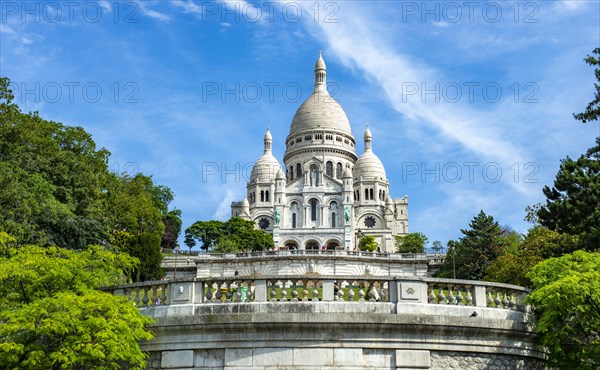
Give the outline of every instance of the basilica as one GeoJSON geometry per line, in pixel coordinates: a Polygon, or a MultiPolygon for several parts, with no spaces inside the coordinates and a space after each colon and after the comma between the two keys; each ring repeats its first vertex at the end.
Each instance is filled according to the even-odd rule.
{"type": "Polygon", "coordinates": [[[242,202],[232,202],[232,215],[254,221],[257,227],[271,233],[276,247],[280,249],[336,249],[355,250],[362,235],[371,235],[375,237],[380,252],[395,252],[394,235],[405,235],[408,231],[408,197],[392,199],[384,166],[374,151],[372,134],[367,125],[364,134],[364,152],[358,157],[355,150],[356,144],[349,121],[343,109],[334,98],[329,95],[326,84],[326,65],[320,54],[315,66],[315,83],[313,93],[297,110],[292,120],[289,134],[286,139],[286,150],[283,158],[284,168],[272,154],[272,136],[268,129],[264,137],[264,154],[255,162],[247,187],[247,194],[242,202]]]}

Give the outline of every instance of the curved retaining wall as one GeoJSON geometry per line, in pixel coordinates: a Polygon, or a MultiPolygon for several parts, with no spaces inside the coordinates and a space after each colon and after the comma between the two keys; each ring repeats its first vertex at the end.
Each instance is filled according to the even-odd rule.
{"type": "Polygon", "coordinates": [[[427,369],[543,369],[543,354],[533,345],[534,337],[530,314],[522,303],[525,289],[508,285],[460,280],[423,278],[407,280],[395,278],[383,281],[380,277],[336,277],[296,277],[254,279],[242,278],[223,280],[182,279],[171,281],[151,282],[111,288],[114,293],[133,296],[143,313],[157,318],[155,326],[156,338],[142,345],[151,354],[149,369],[427,369]],[[353,289],[360,289],[356,297],[348,293],[353,289]],[[251,289],[242,291],[243,285],[251,289]]]}

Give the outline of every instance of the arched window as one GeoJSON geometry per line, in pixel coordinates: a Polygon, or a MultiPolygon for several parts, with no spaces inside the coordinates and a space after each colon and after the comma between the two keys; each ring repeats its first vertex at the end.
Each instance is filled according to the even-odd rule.
{"type": "Polygon", "coordinates": [[[373,200],[374,199],[373,192],[373,188],[371,188],[370,191],[370,200],[373,200]]]}
{"type": "Polygon", "coordinates": [[[269,199],[269,191],[267,191],[269,190],[265,191],[265,201],[267,202],[271,201],[269,199]]]}
{"type": "Polygon", "coordinates": [[[264,199],[264,191],[261,190],[261,202],[262,202],[266,201],[264,199]]]}
{"type": "Polygon", "coordinates": [[[336,227],[336,213],[334,212],[332,212],[331,217],[331,227],[334,228],[336,227]]]}
{"type": "Polygon", "coordinates": [[[288,172],[289,176],[289,179],[290,181],[294,179],[294,169],[293,165],[289,168],[288,172]]]}
{"type": "Polygon", "coordinates": [[[369,198],[369,193],[368,189],[365,189],[365,200],[368,200],[369,198]]]}
{"type": "Polygon", "coordinates": [[[382,201],[383,199],[382,195],[382,191],[383,190],[379,189],[379,200],[382,201]]]}
{"type": "Polygon", "coordinates": [[[317,165],[315,164],[314,164],[310,166],[310,174],[309,172],[310,178],[310,185],[313,186],[318,186],[320,181],[319,178],[319,169],[317,165]]]}
{"type": "Polygon", "coordinates": [[[342,163],[337,163],[336,168],[336,178],[341,179],[343,174],[342,175],[343,169],[342,163]]]}
{"type": "Polygon", "coordinates": [[[297,228],[297,215],[299,210],[298,203],[296,202],[292,202],[290,206],[291,210],[291,220],[292,228],[297,228]]]}
{"type": "Polygon", "coordinates": [[[333,162],[329,161],[326,164],[326,174],[333,177],[333,162]]]}
{"type": "Polygon", "coordinates": [[[382,191],[383,197],[382,201],[383,200],[387,199],[386,198],[385,190],[382,191]]]}
{"type": "Polygon", "coordinates": [[[311,211],[311,221],[316,221],[317,219],[317,201],[314,199],[310,201],[311,211]]]}
{"type": "Polygon", "coordinates": [[[302,174],[302,168],[300,163],[299,162],[296,166],[296,177],[300,177],[302,174]]]}

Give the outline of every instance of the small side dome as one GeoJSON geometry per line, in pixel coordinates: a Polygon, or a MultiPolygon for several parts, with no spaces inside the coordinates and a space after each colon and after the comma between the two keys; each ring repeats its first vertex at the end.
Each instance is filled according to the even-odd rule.
{"type": "Polygon", "coordinates": [[[385,204],[387,205],[385,206],[393,207],[394,204],[392,199],[389,195],[389,193],[386,198],[385,204]]]}
{"type": "Polygon", "coordinates": [[[279,172],[278,170],[276,177],[276,180],[285,180],[285,177],[281,168],[279,168],[279,172]]]}
{"type": "Polygon", "coordinates": [[[319,70],[321,69],[326,70],[326,65],[323,58],[322,57],[322,52],[319,52],[319,57],[317,61],[316,62],[315,66],[315,70],[319,70]]]}
{"type": "Polygon", "coordinates": [[[252,183],[260,180],[263,181],[270,181],[276,178],[277,173],[281,171],[281,167],[278,161],[272,154],[271,148],[272,144],[272,138],[268,128],[264,138],[264,154],[258,159],[253,168],[251,174],[250,179],[250,183],[252,183]]]}
{"type": "Polygon", "coordinates": [[[385,169],[380,159],[374,153],[372,149],[372,134],[367,125],[364,136],[364,145],[365,149],[364,153],[360,156],[355,164],[353,176],[357,178],[384,180],[387,180],[385,169]]]}
{"type": "Polygon", "coordinates": [[[242,202],[242,208],[249,208],[249,202],[247,198],[248,197],[245,197],[242,202]]]}
{"type": "Polygon", "coordinates": [[[351,172],[349,167],[347,167],[344,171],[342,177],[342,178],[346,179],[344,178],[352,178],[352,172],[351,172]]]}
{"type": "Polygon", "coordinates": [[[387,178],[385,169],[380,159],[371,151],[365,151],[358,159],[354,167],[353,174],[355,178],[374,179],[381,179],[386,180],[387,178]]]}

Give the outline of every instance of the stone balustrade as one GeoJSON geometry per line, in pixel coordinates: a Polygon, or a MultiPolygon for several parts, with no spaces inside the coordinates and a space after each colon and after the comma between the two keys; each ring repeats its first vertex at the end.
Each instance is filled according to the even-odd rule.
{"type": "Polygon", "coordinates": [[[389,278],[378,276],[324,276],[296,275],[292,276],[225,277],[213,278],[186,278],[155,281],[124,285],[104,289],[118,295],[124,295],[141,308],[157,306],[180,305],[190,304],[194,305],[269,302],[374,302],[402,304],[409,303],[481,307],[510,310],[525,312],[527,308],[524,302],[528,290],[518,286],[489,282],[451,279],[423,278],[389,278]]]}
{"type": "Polygon", "coordinates": [[[189,257],[189,261],[223,260],[224,259],[245,259],[261,257],[283,257],[292,256],[349,257],[355,257],[381,259],[391,260],[424,261],[441,264],[446,255],[441,254],[421,253],[383,253],[359,251],[333,250],[281,250],[277,251],[257,251],[238,253],[192,253],[194,254],[183,253],[177,257],[173,256],[166,256],[163,263],[167,265],[174,264],[176,259],[178,264],[186,263],[189,257]]]}

